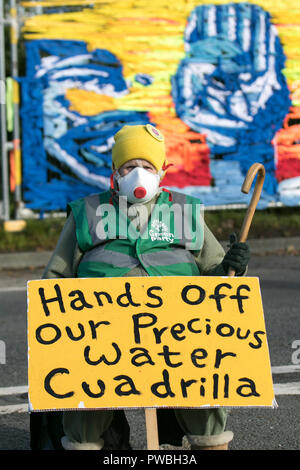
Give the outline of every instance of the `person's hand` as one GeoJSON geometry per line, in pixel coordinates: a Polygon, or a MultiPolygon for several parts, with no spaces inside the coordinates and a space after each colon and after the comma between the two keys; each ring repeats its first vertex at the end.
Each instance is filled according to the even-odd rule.
{"type": "Polygon", "coordinates": [[[250,259],[250,249],[248,244],[244,242],[238,242],[237,237],[235,233],[230,235],[230,247],[224,258],[222,262],[225,272],[228,272],[230,268],[234,269],[237,275],[241,275],[245,272],[250,259]]]}

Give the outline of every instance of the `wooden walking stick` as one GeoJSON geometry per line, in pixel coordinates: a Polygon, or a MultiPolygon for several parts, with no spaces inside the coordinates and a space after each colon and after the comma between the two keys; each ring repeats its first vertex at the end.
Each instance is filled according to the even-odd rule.
{"type": "MultiPolygon", "coordinates": [[[[257,179],[252,197],[245,216],[240,232],[238,242],[246,242],[247,238],[250,227],[257,204],[260,198],[261,193],[265,177],[265,169],[263,165],[259,163],[254,163],[249,169],[248,171],[241,189],[242,192],[248,194],[256,174],[258,174],[257,179]]],[[[235,270],[230,268],[227,276],[235,276],[235,270]]]]}

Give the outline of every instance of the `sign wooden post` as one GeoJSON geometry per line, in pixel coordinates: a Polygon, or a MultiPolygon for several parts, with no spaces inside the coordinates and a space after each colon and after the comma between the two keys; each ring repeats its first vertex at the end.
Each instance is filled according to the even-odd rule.
{"type": "Polygon", "coordinates": [[[176,408],[229,407],[274,407],[274,395],[266,332],[258,278],[250,277],[161,277],[67,279],[28,281],[28,357],[29,409],[33,412],[43,410],[122,409],[145,408],[148,449],[154,450],[159,448],[156,409],[162,407],[176,408]]]}
{"type": "Polygon", "coordinates": [[[145,411],[146,425],[147,445],[147,449],[150,450],[158,450],[159,448],[159,438],[158,434],[157,417],[156,409],[154,408],[155,409],[146,408],[145,411]]]}

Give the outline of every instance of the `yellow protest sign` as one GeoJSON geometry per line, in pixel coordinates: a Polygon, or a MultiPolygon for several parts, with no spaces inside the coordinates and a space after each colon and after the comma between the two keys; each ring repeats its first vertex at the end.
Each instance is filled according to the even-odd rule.
{"type": "Polygon", "coordinates": [[[274,406],[274,396],[264,317],[258,278],[246,277],[161,277],[66,279],[28,281],[28,322],[29,398],[31,411],[37,410],[156,407],[213,407],[274,406]]]}

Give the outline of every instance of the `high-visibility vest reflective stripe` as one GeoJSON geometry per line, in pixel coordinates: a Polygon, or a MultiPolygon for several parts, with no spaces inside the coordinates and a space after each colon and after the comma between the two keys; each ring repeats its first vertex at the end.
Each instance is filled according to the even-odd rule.
{"type": "Polygon", "coordinates": [[[159,196],[147,223],[141,233],[136,230],[126,212],[121,210],[118,204],[110,204],[111,194],[110,191],[86,197],[70,203],[69,207],[74,215],[78,245],[84,253],[78,268],[77,277],[116,277],[123,276],[137,266],[142,266],[149,276],[174,275],[198,275],[199,271],[192,252],[200,250],[203,242],[203,230],[200,208],[201,204],[198,199],[172,191],[172,201],[169,201],[169,194],[163,191],[159,196]]]}

